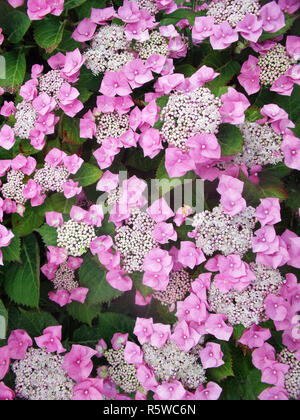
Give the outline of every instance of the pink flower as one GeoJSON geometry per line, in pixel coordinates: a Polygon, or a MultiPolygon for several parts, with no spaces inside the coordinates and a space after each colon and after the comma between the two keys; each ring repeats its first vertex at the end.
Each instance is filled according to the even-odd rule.
{"type": "Polygon", "coordinates": [[[63,361],[62,368],[67,372],[69,376],[77,382],[87,378],[90,374],[93,368],[93,364],[91,360],[92,356],[96,355],[96,351],[86,346],[78,345],[72,345],[71,351],[64,356],[63,361]]]}
{"type": "Polygon", "coordinates": [[[152,234],[154,239],[158,242],[162,244],[168,243],[170,239],[171,240],[176,241],[177,239],[177,234],[172,224],[170,223],[160,222],[155,225],[154,229],[152,234]]]}
{"type": "Polygon", "coordinates": [[[221,23],[221,24],[213,26],[213,33],[210,37],[210,41],[212,48],[216,50],[228,48],[234,41],[235,43],[238,39],[238,32],[231,27],[227,21],[225,21],[221,23]]]}
{"type": "Polygon", "coordinates": [[[168,174],[170,178],[178,177],[182,177],[189,171],[195,168],[195,165],[193,160],[191,157],[190,153],[185,152],[178,149],[174,147],[168,147],[165,152],[165,167],[168,174]]]}
{"type": "Polygon", "coordinates": [[[73,289],[70,294],[70,300],[72,301],[74,300],[79,302],[83,304],[85,301],[89,289],[84,287],[78,287],[74,289],[73,289]]]}
{"type": "Polygon", "coordinates": [[[135,304],[139,306],[144,306],[148,305],[151,301],[152,299],[152,295],[148,295],[145,299],[143,296],[138,290],[136,290],[135,299],[135,304]]]}
{"type": "Polygon", "coordinates": [[[140,18],[140,10],[138,5],[136,2],[132,2],[128,0],[124,0],[123,5],[124,6],[119,7],[118,10],[118,15],[119,19],[120,19],[127,23],[137,22],[140,18]]]}
{"type": "Polygon", "coordinates": [[[15,143],[15,138],[13,129],[9,126],[5,124],[4,124],[1,129],[0,132],[0,146],[7,150],[10,150],[13,146],[15,143]]]}
{"type": "Polygon", "coordinates": [[[157,387],[158,383],[155,378],[155,376],[152,370],[151,370],[146,366],[142,364],[143,365],[138,366],[136,373],[137,378],[145,390],[151,390],[155,391],[156,387],[157,387]]]}
{"type": "Polygon", "coordinates": [[[45,0],[28,0],[27,5],[27,13],[30,19],[33,20],[40,20],[44,18],[45,16],[51,12],[51,7],[49,3],[45,0]]]}
{"type": "Polygon", "coordinates": [[[106,343],[103,339],[100,339],[98,343],[97,343],[95,348],[97,352],[96,356],[100,358],[103,357],[105,351],[106,351],[108,347],[106,343]]]}
{"type": "Polygon", "coordinates": [[[5,382],[0,382],[0,400],[13,400],[15,398],[15,394],[13,390],[12,390],[3,383],[5,382]]]}
{"type": "Polygon", "coordinates": [[[7,0],[10,5],[14,8],[16,8],[23,5],[24,4],[24,0],[7,0]]]}
{"type": "Polygon", "coordinates": [[[81,166],[84,160],[75,154],[74,154],[70,156],[65,156],[63,157],[63,161],[64,165],[68,171],[72,174],[74,174],[78,171],[81,166]]]}
{"type": "Polygon", "coordinates": [[[252,362],[254,366],[258,369],[262,370],[265,366],[270,366],[275,360],[275,354],[276,354],[275,350],[270,344],[266,343],[264,343],[261,347],[254,350],[252,354],[252,362]]]}
{"type": "Polygon", "coordinates": [[[90,110],[89,112],[85,114],[83,118],[80,119],[80,137],[83,138],[90,138],[92,139],[96,133],[96,129],[97,129],[93,116],[90,110]]]}
{"type": "Polygon", "coordinates": [[[203,385],[199,386],[195,392],[195,396],[197,400],[218,400],[222,392],[222,388],[217,384],[213,382],[208,382],[205,389],[203,385]]]}
{"type": "Polygon", "coordinates": [[[150,338],[153,333],[153,320],[151,317],[150,319],[142,318],[137,317],[133,333],[136,335],[141,345],[145,344],[145,343],[150,341],[150,338]]]}
{"type": "Polygon", "coordinates": [[[9,357],[10,351],[8,346],[5,346],[0,348],[0,379],[3,379],[8,371],[9,369],[10,359],[9,357]]]}
{"type": "Polygon", "coordinates": [[[63,192],[65,197],[68,198],[74,197],[75,195],[79,195],[82,191],[82,187],[78,187],[79,181],[75,182],[71,179],[67,180],[62,186],[63,192]]]}
{"type": "Polygon", "coordinates": [[[267,225],[262,228],[255,231],[255,235],[252,239],[252,246],[253,252],[257,253],[261,252],[265,254],[273,254],[273,253],[278,251],[279,247],[279,239],[276,234],[276,232],[273,226],[271,226],[267,225]]]}
{"type": "Polygon", "coordinates": [[[171,340],[175,342],[180,349],[185,352],[189,352],[192,348],[198,344],[200,338],[200,334],[194,329],[188,325],[186,321],[183,320],[176,325],[173,333],[170,338],[171,340]]]}
{"type": "Polygon", "coordinates": [[[173,264],[172,258],[169,254],[168,251],[163,250],[159,248],[154,248],[150,251],[149,251],[144,260],[143,267],[143,269],[147,272],[158,274],[161,273],[169,274],[172,268],[173,264]]]}
{"type": "Polygon", "coordinates": [[[199,163],[204,163],[211,159],[219,159],[221,156],[221,148],[215,135],[213,134],[201,133],[189,138],[185,144],[190,148],[190,155],[194,162],[199,163]]]}
{"type": "Polygon", "coordinates": [[[177,37],[172,37],[169,41],[168,47],[169,51],[169,57],[174,58],[178,58],[185,57],[187,53],[187,47],[179,35],[175,36],[177,37]]]}
{"type": "Polygon", "coordinates": [[[238,341],[251,349],[261,347],[263,346],[264,342],[268,340],[271,336],[270,330],[269,329],[261,328],[260,326],[253,324],[250,328],[244,331],[242,336],[238,341]]]}
{"type": "Polygon", "coordinates": [[[287,392],[284,387],[280,387],[274,386],[276,387],[268,388],[266,389],[259,394],[258,397],[259,400],[289,400],[289,398],[287,392]]]}
{"type": "Polygon", "coordinates": [[[261,377],[262,382],[284,388],[284,385],[285,375],[289,369],[289,365],[280,363],[274,361],[270,365],[266,366],[262,369],[262,379],[261,377]]]}
{"type": "Polygon", "coordinates": [[[215,343],[211,342],[207,342],[206,345],[199,353],[202,365],[204,369],[211,368],[215,368],[220,366],[224,364],[224,362],[222,358],[224,354],[222,353],[220,344],[215,343]]]}
{"type": "Polygon", "coordinates": [[[224,193],[222,194],[220,202],[222,204],[222,208],[224,212],[228,213],[229,215],[233,216],[239,213],[246,208],[246,202],[241,195],[241,194],[234,189],[229,189],[224,193]]]}
{"type": "Polygon", "coordinates": [[[283,298],[270,293],[267,297],[264,302],[267,316],[274,321],[280,321],[284,320],[287,314],[288,310],[288,306],[286,302],[283,298]]]}
{"type": "Polygon", "coordinates": [[[299,9],[300,5],[298,0],[279,0],[278,3],[279,7],[284,11],[287,13],[291,14],[295,12],[295,11],[299,9]]]}
{"type": "Polygon", "coordinates": [[[50,300],[55,302],[56,303],[61,307],[65,306],[67,304],[71,303],[70,295],[66,290],[62,289],[61,289],[56,292],[50,292],[49,291],[48,296],[50,300]]]}
{"type": "Polygon", "coordinates": [[[229,326],[225,323],[226,318],[227,319],[226,315],[220,314],[210,314],[205,323],[206,332],[213,335],[217,338],[221,340],[228,341],[230,338],[232,334],[233,330],[233,328],[229,326]]]}
{"type": "Polygon", "coordinates": [[[72,38],[79,42],[84,42],[89,40],[93,38],[95,32],[97,27],[96,23],[93,23],[90,19],[86,18],[84,18],[79,24],[76,28],[74,32],[72,34],[72,38]]]}
{"type": "Polygon", "coordinates": [[[257,42],[262,33],[263,29],[262,28],[263,23],[262,20],[258,19],[256,15],[248,14],[250,15],[246,15],[242,21],[238,22],[237,27],[236,25],[236,30],[241,33],[242,37],[246,39],[253,42],[257,42]]]}
{"type": "Polygon", "coordinates": [[[290,168],[300,170],[300,139],[299,139],[292,134],[285,134],[283,137],[283,141],[281,145],[281,149],[284,154],[286,166],[290,168]]]}
{"type": "Polygon", "coordinates": [[[155,395],[155,399],[160,400],[182,400],[185,395],[186,392],[183,386],[180,381],[175,380],[173,380],[169,382],[164,382],[160,385],[157,386],[155,395]]]}
{"type": "Polygon", "coordinates": [[[35,198],[35,197],[39,196],[41,192],[41,188],[39,184],[36,183],[33,179],[29,179],[29,180],[25,188],[23,189],[22,193],[24,198],[29,199],[35,198]]]}
{"type": "Polygon", "coordinates": [[[174,73],[172,74],[160,77],[154,85],[156,92],[159,92],[163,94],[168,94],[174,89],[182,83],[183,83],[185,79],[183,74],[178,73],[174,73]]]}
{"type": "Polygon", "coordinates": [[[63,222],[63,217],[61,213],[55,212],[46,212],[45,214],[46,218],[46,222],[49,226],[54,227],[62,226],[63,222]]]}
{"type": "Polygon", "coordinates": [[[104,172],[101,177],[97,184],[96,189],[102,191],[108,192],[113,190],[116,189],[119,183],[119,175],[117,174],[113,174],[108,170],[104,172]]]}
{"type": "Polygon", "coordinates": [[[236,124],[240,124],[244,122],[245,118],[244,112],[250,105],[250,103],[246,97],[246,96],[241,93],[237,92],[234,88],[228,87],[228,93],[222,95],[221,98],[223,104],[220,109],[220,113],[222,117],[222,122],[227,123],[236,124]]]}
{"type": "Polygon", "coordinates": [[[63,161],[66,156],[66,153],[57,148],[54,148],[50,150],[50,151],[46,156],[44,161],[50,165],[55,166],[55,167],[60,165],[63,161]]]}
{"type": "Polygon", "coordinates": [[[162,70],[166,62],[166,57],[159,54],[152,54],[146,61],[145,65],[152,71],[156,73],[161,73],[162,70]]]}
{"type": "Polygon", "coordinates": [[[34,108],[38,113],[39,114],[44,116],[50,112],[54,109],[56,104],[54,99],[44,92],[42,92],[33,100],[32,104],[34,108]]]}
{"type": "Polygon", "coordinates": [[[132,91],[128,83],[126,76],[121,71],[117,72],[111,71],[106,71],[101,84],[100,91],[103,94],[109,97],[113,97],[117,95],[121,96],[125,96],[131,93],[132,91]]]}
{"type": "Polygon", "coordinates": [[[130,277],[124,275],[126,271],[115,269],[108,271],[106,278],[107,282],[114,288],[123,292],[131,290],[133,285],[132,281],[130,277]]]}
{"type": "Polygon", "coordinates": [[[10,245],[11,241],[14,236],[14,234],[3,225],[0,224],[0,247],[5,247],[10,245]]]}
{"type": "Polygon", "coordinates": [[[284,14],[278,5],[275,1],[272,1],[263,6],[260,10],[260,15],[262,19],[263,23],[263,29],[268,32],[274,33],[281,29],[285,26],[285,19],[284,14]]]}
{"type": "Polygon", "coordinates": [[[105,7],[107,8],[100,9],[92,8],[91,14],[91,18],[92,22],[102,25],[106,24],[106,20],[111,20],[116,15],[115,11],[113,7],[105,7]]]}
{"type": "Polygon", "coordinates": [[[143,276],[143,278],[142,282],[144,285],[149,287],[157,291],[165,291],[169,282],[169,277],[167,273],[163,272],[158,273],[148,272],[146,271],[143,276]]]}
{"type": "Polygon", "coordinates": [[[72,104],[75,99],[79,96],[79,91],[71,86],[69,83],[65,82],[66,83],[63,83],[59,91],[58,98],[60,102],[66,105],[68,104],[72,104]]]}
{"type": "Polygon", "coordinates": [[[184,266],[193,269],[194,267],[199,265],[206,260],[206,259],[201,249],[197,248],[196,247],[194,243],[189,241],[182,241],[180,247],[180,249],[178,253],[178,261],[184,266]]]}
{"type": "Polygon", "coordinates": [[[133,364],[137,365],[142,363],[143,359],[143,353],[140,347],[136,344],[132,342],[128,341],[127,341],[125,346],[124,353],[124,358],[127,363],[133,364]]]}
{"type": "Polygon", "coordinates": [[[136,88],[139,87],[153,79],[153,76],[151,70],[145,66],[143,60],[139,59],[135,59],[124,65],[122,69],[124,73],[127,78],[129,83],[132,88],[136,88]]]}
{"type": "Polygon", "coordinates": [[[115,333],[112,338],[111,343],[114,350],[118,350],[123,346],[125,346],[128,340],[128,333],[124,334],[120,333],[115,333]]]}
{"type": "Polygon", "coordinates": [[[68,268],[69,268],[75,271],[77,269],[80,267],[83,261],[83,259],[78,257],[74,257],[70,256],[68,259],[67,264],[68,268]]]}
{"type": "Polygon", "coordinates": [[[153,127],[156,121],[158,120],[159,116],[158,114],[159,108],[157,107],[155,99],[154,99],[148,103],[149,104],[145,106],[142,111],[142,122],[144,123],[148,123],[149,125],[153,127]]]}
{"type": "Polygon", "coordinates": [[[251,55],[249,55],[248,60],[244,62],[241,69],[241,73],[238,77],[239,82],[243,87],[249,95],[253,94],[259,91],[260,89],[260,68],[257,64],[259,60],[255,57],[251,55]]]}
{"type": "Polygon", "coordinates": [[[81,54],[78,48],[73,51],[69,52],[66,53],[66,56],[63,68],[62,69],[62,73],[66,78],[70,78],[73,76],[75,77],[78,72],[82,66],[84,62],[84,58],[81,54]]]}
{"type": "Polygon", "coordinates": [[[9,353],[9,357],[12,359],[20,360],[24,358],[25,358],[28,347],[32,346],[33,343],[32,340],[25,330],[19,329],[12,331],[8,339],[7,345],[8,347],[9,353]]]}
{"type": "Polygon", "coordinates": [[[102,400],[104,399],[102,393],[102,383],[101,379],[97,378],[87,378],[74,385],[73,391],[72,400],[82,400],[86,401],[90,400],[102,400]]]}
{"type": "Polygon", "coordinates": [[[161,198],[157,200],[149,207],[148,206],[147,213],[158,223],[164,221],[174,216],[174,213],[169,206],[164,198],[161,198]]]}
{"type": "Polygon", "coordinates": [[[110,236],[102,235],[102,236],[95,238],[90,244],[90,249],[92,254],[94,255],[97,253],[104,252],[108,250],[112,247],[113,243],[112,239],[110,236]]]}
{"type": "Polygon", "coordinates": [[[159,323],[155,323],[152,327],[153,327],[153,332],[150,338],[150,342],[152,346],[159,348],[164,346],[166,342],[170,338],[171,334],[171,329],[170,325],[167,325],[159,323]]]}
{"type": "Polygon", "coordinates": [[[208,37],[212,36],[214,31],[214,18],[210,16],[199,16],[195,18],[195,20],[194,25],[192,31],[192,39],[195,45],[196,44],[201,42],[208,37]]]}
{"type": "Polygon", "coordinates": [[[152,160],[163,148],[159,132],[159,130],[152,128],[150,128],[146,130],[141,134],[139,142],[144,152],[144,157],[149,156],[152,160]]]}
{"type": "Polygon", "coordinates": [[[281,75],[272,85],[270,89],[270,91],[272,91],[276,92],[281,95],[290,96],[291,96],[294,86],[294,81],[290,78],[287,76],[281,75]]]}
{"type": "Polygon", "coordinates": [[[57,354],[67,351],[63,347],[61,343],[61,333],[62,327],[60,326],[53,326],[51,327],[47,327],[47,328],[43,330],[43,335],[39,337],[35,337],[36,344],[41,348],[45,348],[46,352],[57,352],[57,354]]]}
{"type": "Polygon", "coordinates": [[[6,117],[8,117],[12,115],[16,110],[16,109],[13,102],[11,100],[10,102],[4,101],[4,103],[2,107],[1,108],[0,114],[6,117]]]}
{"type": "Polygon", "coordinates": [[[45,264],[41,267],[41,269],[42,273],[46,276],[48,280],[51,280],[55,278],[55,274],[58,268],[58,265],[51,263],[52,264],[49,263],[45,264]]]}
{"type": "Polygon", "coordinates": [[[59,265],[63,263],[67,260],[67,252],[65,248],[61,248],[53,246],[49,246],[47,247],[49,251],[47,254],[48,263],[53,264],[59,265]]]}
{"type": "Polygon", "coordinates": [[[277,104],[267,104],[262,107],[261,112],[262,115],[267,117],[271,120],[268,121],[272,123],[274,122],[282,120],[288,118],[288,115],[286,111],[278,106],[277,104]]]}
{"type": "Polygon", "coordinates": [[[281,236],[281,237],[287,245],[287,249],[289,254],[289,259],[286,263],[291,266],[296,268],[300,268],[300,239],[295,233],[290,231],[291,230],[286,229],[284,233],[281,236]]]}
{"type": "Polygon", "coordinates": [[[278,198],[267,198],[259,200],[261,203],[256,209],[255,215],[257,219],[261,224],[262,228],[263,227],[268,224],[273,225],[281,221],[280,208],[280,203],[278,198]]]}

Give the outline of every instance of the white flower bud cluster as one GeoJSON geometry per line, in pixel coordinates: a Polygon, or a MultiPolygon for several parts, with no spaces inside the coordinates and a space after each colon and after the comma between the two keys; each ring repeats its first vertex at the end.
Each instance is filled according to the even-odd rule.
{"type": "Polygon", "coordinates": [[[278,294],[280,287],[284,281],[279,271],[270,267],[265,266],[261,264],[250,263],[250,268],[256,277],[247,288],[241,291],[232,290],[227,293],[221,292],[212,282],[208,295],[208,301],[210,305],[210,311],[217,313],[221,313],[226,315],[231,325],[242,324],[245,328],[249,328],[253,324],[258,324],[266,320],[265,313],[265,308],[264,301],[268,294],[271,293],[278,294]]]}
{"type": "Polygon", "coordinates": [[[153,298],[158,299],[163,306],[168,306],[173,304],[184,299],[187,293],[189,292],[191,284],[193,280],[187,271],[183,269],[176,271],[171,271],[169,278],[169,282],[165,291],[157,291],[153,294],[153,298]]]}
{"type": "Polygon", "coordinates": [[[136,376],[136,369],[134,364],[130,364],[125,361],[124,354],[124,345],[118,350],[110,349],[104,353],[104,357],[105,356],[109,364],[108,373],[112,381],[117,385],[123,390],[128,393],[136,392],[139,387],[141,386],[136,376]]]}
{"type": "Polygon", "coordinates": [[[65,264],[61,264],[55,274],[55,278],[51,281],[53,282],[54,288],[58,290],[63,289],[69,292],[70,293],[79,286],[79,285],[75,278],[75,271],[71,269],[67,266],[67,263],[63,263],[65,264]]]}
{"type": "Polygon", "coordinates": [[[120,252],[121,256],[122,266],[127,273],[131,273],[137,271],[142,271],[142,267],[145,257],[151,250],[157,246],[157,242],[152,236],[152,234],[155,224],[152,218],[146,213],[138,209],[132,209],[130,218],[126,220],[122,226],[116,228],[114,241],[116,249],[120,252]]]}
{"type": "Polygon", "coordinates": [[[45,349],[35,349],[32,347],[27,350],[26,358],[16,361],[12,364],[12,370],[15,375],[15,390],[17,398],[28,400],[71,400],[73,387],[75,383],[62,368],[63,357],[55,354],[47,353],[45,349]]]}
{"type": "Polygon", "coordinates": [[[260,55],[257,63],[261,70],[260,73],[260,81],[262,85],[268,86],[273,84],[280,76],[285,74],[288,69],[296,62],[287,55],[286,49],[282,44],[277,43],[276,45],[265,53],[260,55]]]}
{"type": "Polygon", "coordinates": [[[58,101],[58,97],[59,91],[61,87],[64,82],[64,79],[62,78],[60,70],[52,70],[43,75],[39,78],[39,93],[46,93],[56,101],[58,101]]]}
{"type": "Polygon", "coordinates": [[[294,353],[290,352],[288,349],[284,349],[278,356],[278,362],[289,365],[290,367],[289,371],[285,375],[285,388],[290,398],[296,400],[300,400],[300,361],[295,357],[294,353]]]}
{"type": "Polygon", "coordinates": [[[192,136],[200,133],[217,134],[221,121],[221,116],[219,110],[221,106],[221,100],[213,95],[208,88],[200,87],[191,92],[185,93],[179,92],[175,92],[170,95],[168,102],[161,112],[161,119],[164,123],[161,129],[162,140],[182,150],[187,150],[186,141],[192,136]]]}
{"type": "Polygon", "coordinates": [[[113,71],[117,71],[134,58],[133,53],[129,51],[130,46],[130,42],[127,41],[124,31],[125,27],[115,24],[101,26],[91,42],[90,48],[84,53],[86,67],[92,71],[94,75],[98,75],[99,73],[103,73],[107,70],[113,71]]]}
{"type": "Polygon", "coordinates": [[[213,16],[216,24],[219,24],[226,21],[234,28],[238,22],[242,21],[246,15],[250,14],[255,15],[259,15],[260,7],[259,0],[219,0],[216,2],[212,2],[208,5],[207,16],[213,16]]]}
{"type": "Polygon", "coordinates": [[[68,170],[62,165],[56,166],[56,167],[49,164],[45,163],[43,168],[36,171],[34,175],[34,181],[41,186],[44,192],[50,191],[55,192],[63,192],[62,186],[68,179],[70,174],[68,170]]]}
{"type": "Polygon", "coordinates": [[[168,45],[168,39],[160,34],[160,31],[155,30],[150,33],[149,39],[143,42],[135,42],[134,48],[138,53],[140,59],[147,60],[150,56],[154,54],[158,54],[164,56],[168,56],[169,52],[168,45]]]}
{"type": "Polygon", "coordinates": [[[14,116],[16,121],[13,128],[15,135],[23,139],[29,139],[30,131],[35,128],[35,123],[38,117],[37,113],[33,107],[30,102],[21,101],[16,107],[16,111],[14,116]]]}
{"type": "Polygon", "coordinates": [[[243,151],[235,156],[233,162],[239,165],[244,164],[250,169],[257,165],[265,165],[270,164],[274,165],[284,160],[284,157],[280,147],[283,140],[282,136],[275,132],[270,125],[265,124],[261,125],[254,122],[247,122],[240,127],[243,137],[243,151]]]}
{"type": "Polygon", "coordinates": [[[61,226],[57,228],[57,246],[67,249],[69,255],[76,257],[78,257],[86,253],[92,241],[96,236],[94,227],[83,222],[77,222],[72,219],[70,219],[61,226]]]}
{"type": "Polygon", "coordinates": [[[18,171],[10,170],[7,174],[7,182],[3,184],[0,188],[1,191],[4,198],[7,198],[15,201],[16,203],[21,204],[25,204],[26,200],[23,196],[23,189],[25,188],[25,184],[23,182],[25,176],[22,171],[18,171]]]}
{"type": "Polygon", "coordinates": [[[117,139],[129,129],[129,121],[127,113],[122,115],[116,112],[110,113],[101,113],[98,117],[97,114],[95,120],[97,125],[96,136],[97,142],[101,145],[103,140],[112,137],[117,139]]]}
{"type": "Polygon", "coordinates": [[[195,389],[200,385],[206,382],[205,371],[200,363],[199,356],[191,352],[185,352],[179,349],[175,342],[168,340],[164,346],[159,348],[154,347],[150,343],[146,343],[142,346],[144,354],[144,360],[153,370],[158,380],[165,381],[169,381],[173,379],[181,381],[184,387],[191,389],[195,389]]]}
{"type": "Polygon", "coordinates": [[[206,211],[199,213],[194,216],[192,225],[195,227],[196,242],[196,246],[202,249],[206,255],[211,255],[215,252],[218,251],[224,254],[225,256],[236,253],[242,256],[252,247],[253,230],[256,222],[254,217],[255,209],[250,206],[235,216],[232,216],[222,211],[222,207],[220,204],[211,211],[206,211]]]}

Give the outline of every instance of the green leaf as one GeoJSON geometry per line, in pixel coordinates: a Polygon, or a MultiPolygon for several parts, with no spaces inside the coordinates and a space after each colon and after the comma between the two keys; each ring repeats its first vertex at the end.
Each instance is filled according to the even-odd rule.
{"type": "Polygon", "coordinates": [[[99,316],[99,325],[98,329],[99,333],[99,337],[103,338],[108,343],[116,332],[127,333],[131,334],[134,328],[135,323],[135,319],[122,314],[123,315],[116,313],[109,312],[105,313],[101,313],[99,316]]]}
{"type": "Polygon", "coordinates": [[[60,21],[58,17],[57,17],[51,15],[46,17],[42,20],[34,23],[34,37],[37,44],[42,48],[47,49],[45,50],[50,53],[56,49],[62,40],[63,31],[65,23],[60,21]]]}
{"type": "MultiPolygon", "coordinates": [[[[291,96],[276,95],[276,100],[273,102],[276,103],[281,107],[289,114],[289,118],[295,123],[297,123],[299,119],[300,111],[300,86],[296,84],[295,83],[291,96]]],[[[270,103],[272,102],[268,102],[266,103],[270,103]]]]}
{"type": "Polygon", "coordinates": [[[64,8],[67,10],[69,10],[77,7],[81,5],[87,1],[85,0],[67,0],[64,4],[64,8]]]}
{"type": "Polygon", "coordinates": [[[255,122],[258,120],[263,118],[263,117],[260,112],[260,109],[256,106],[250,106],[245,112],[245,117],[246,121],[251,122],[255,122]]]}
{"type": "Polygon", "coordinates": [[[84,305],[79,302],[73,301],[73,302],[67,305],[67,311],[70,316],[74,319],[87,324],[91,327],[93,319],[97,317],[100,314],[101,310],[101,305],[99,305],[89,306],[85,301],[84,305]]]}
{"type": "Polygon", "coordinates": [[[9,311],[9,327],[10,331],[16,329],[24,329],[32,338],[42,335],[44,329],[50,326],[58,325],[57,321],[50,313],[42,311],[27,311],[21,308],[12,307],[9,311]]]}
{"type": "Polygon", "coordinates": [[[0,300],[0,340],[5,339],[6,337],[6,332],[8,320],[8,314],[6,309],[1,299],[0,300]]]}
{"type": "Polygon", "coordinates": [[[222,95],[227,93],[228,91],[228,86],[220,86],[214,87],[216,86],[210,86],[210,90],[212,94],[213,93],[216,97],[221,97],[222,95]]]}
{"type": "Polygon", "coordinates": [[[80,74],[78,84],[77,82],[78,89],[85,88],[90,90],[94,92],[99,92],[100,85],[101,79],[99,76],[94,76],[93,73],[84,66],[80,69],[80,74]]]}
{"type": "Polygon", "coordinates": [[[70,199],[65,198],[63,194],[64,193],[55,193],[45,200],[45,206],[43,210],[46,211],[54,211],[59,212],[63,214],[69,214],[72,207],[72,206],[76,204],[76,198],[74,197],[70,199]]]}
{"type": "Polygon", "coordinates": [[[75,330],[73,334],[72,339],[74,343],[91,347],[95,347],[95,346],[101,337],[99,336],[99,332],[97,328],[98,327],[92,327],[92,328],[86,325],[82,325],[81,327],[75,330]]]}
{"type": "MultiPolygon", "coordinates": [[[[21,48],[20,50],[16,50],[10,51],[6,53],[0,58],[5,60],[5,77],[2,79],[0,70],[0,86],[6,88],[10,88],[14,93],[17,88],[22,84],[25,76],[26,66],[25,54],[21,52],[21,48]]],[[[2,62],[0,62],[0,65],[2,65],[2,62]]]]}
{"type": "Polygon", "coordinates": [[[102,174],[102,171],[97,167],[89,163],[83,163],[77,173],[73,176],[74,181],[78,181],[79,182],[79,186],[83,186],[84,187],[93,184],[99,180],[102,174]]]}
{"type": "Polygon", "coordinates": [[[118,297],[123,293],[116,289],[112,288],[106,280],[106,271],[101,268],[94,259],[89,253],[87,253],[81,266],[79,272],[80,285],[89,289],[89,291],[87,295],[86,302],[89,306],[107,302],[118,297]]]}
{"type": "Polygon", "coordinates": [[[46,246],[57,246],[57,229],[48,225],[49,224],[45,224],[38,229],[35,230],[42,236],[43,241],[46,246]]]}
{"type": "Polygon", "coordinates": [[[171,191],[175,188],[183,184],[185,179],[186,180],[192,180],[196,178],[195,172],[191,171],[187,172],[184,176],[175,178],[170,178],[166,170],[165,165],[165,158],[164,156],[158,167],[156,174],[156,179],[159,180],[159,185],[162,196],[163,195],[171,191]]]}
{"type": "Polygon", "coordinates": [[[252,369],[250,373],[245,376],[245,380],[244,391],[243,400],[257,400],[260,393],[270,386],[270,385],[263,383],[262,383],[261,379],[262,375],[261,371],[257,369],[252,369]]]}
{"type": "Polygon", "coordinates": [[[241,66],[240,65],[237,61],[230,61],[224,65],[214,70],[219,73],[221,74],[212,81],[206,84],[209,88],[212,87],[220,87],[225,85],[230,82],[235,75],[239,74],[241,66]]]}
{"type": "Polygon", "coordinates": [[[131,273],[129,276],[133,281],[135,287],[142,295],[145,298],[150,295],[154,293],[154,290],[151,288],[147,286],[146,286],[142,283],[143,275],[145,273],[139,272],[133,272],[135,273],[131,273]]]}
{"type": "Polygon", "coordinates": [[[262,42],[268,39],[271,39],[283,34],[287,32],[292,26],[294,22],[297,18],[298,17],[294,15],[290,15],[286,13],[285,14],[285,26],[276,32],[272,33],[264,31],[263,32],[258,41],[258,42],[262,42]]]}
{"type": "Polygon", "coordinates": [[[234,336],[236,340],[239,340],[242,336],[244,332],[247,329],[241,324],[237,324],[233,326],[234,332],[234,336]]]}
{"type": "Polygon", "coordinates": [[[23,217],[15,213],[12,215],[12,219],[13,231],[21,236],[25,236],[31,233],[36,229],[40,227],[44,220],[44,216],[39,213],[41,209],[34,207],[28,206],[25,211],[23,217]]]}
{"type": "Polygon", "coordinates": [[[73,39],[71,36],[72,34],[72,32],[68,30],[64,30],[63,33],[62,39],[60,43],[57,48],[57,51],[61,52],[65,54],[66,52],[73,51],[77,48],[81,48],[81,44],[73,39]]]}
{"type": "Polygon", "coordinates": [[[160,110],[162,110],[167,104],[169,99],[169,95],[164,95],[162,96],[161,96],[156,99],[156,103],[159,108],[160,106],[160,110]]]}
{"type": "Polygon", "coordinates": [[[177,66],[175,70],[176,73],[180,73],[184,75],[186,78],[191,76],[195,73],[197,69],[191,65],[189,64],[182,64],[178,66],[177,66]]]}
{"type": "Polygon", "coordinates": [[[225,123],[220,125],[219,131],[217,135],[218,140],[221,147],[222,156],[229,156],[239,153],[237,152],[242,152],[243,144],[243,139],[242,134],[239,128],[235,126],[230,124],[225,123]]]}
{"type": "Polygon", "coordinates": [[[19,237],[17,233],[15,231],[14,236],[9,246],[5,247],[2,248],[2,250],[3,258],[4,262],[18,261],[20,260],[21,242],[19,237]]]}
{"type": "Polygon", "coordinates": [[[223,358],[224,364],[217,368],[213,368],[208,370],[207,373],[209,377],[210,380],[216,381],[218,382],[230,376],[234,376],[234,373],[232,367],[232,362],[231,353],[229,345],[225,342],[221,342],[220,345],[221,345],[221,349],[224,355],[223,358]]]}
{"type": "Polygon", "coordinates": [[[63,125],[62,123],[63,131],[63,142],[65,142],[75,144],[80,144],[84,143],[87,139],[80,138],[79,125],[79,119],[69,117],[65,115],[63,117],[63,125]]]}
{"type": "Polygon", "coordinates": [[[22,264],[16,263],[12,263],[6,268],[4,287],[7,294],[16,303],[31,307],[38,307],[40,288],[40,253],[37,240],[33,234],[24,238],[21,255],[22,264]]]}
{"type": "Polygon", "coordinates": [[[4,22],[3,29],[7,36],[8,41],[12,43],[16,43],[20,42],[30,26],[31,22],[26,14],[18,10],[15,10],[10,13],[8,13],[4,22]]]}

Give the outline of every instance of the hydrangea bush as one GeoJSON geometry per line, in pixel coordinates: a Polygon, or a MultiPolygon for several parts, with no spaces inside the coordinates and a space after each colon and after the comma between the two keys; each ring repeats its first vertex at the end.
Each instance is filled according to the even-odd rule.
{"type": "Polygon", "coordinates": [[[300,175],[300,0],[189,0],[0,0],[0,399],[55,400],[300,400],[300,175]]]}

